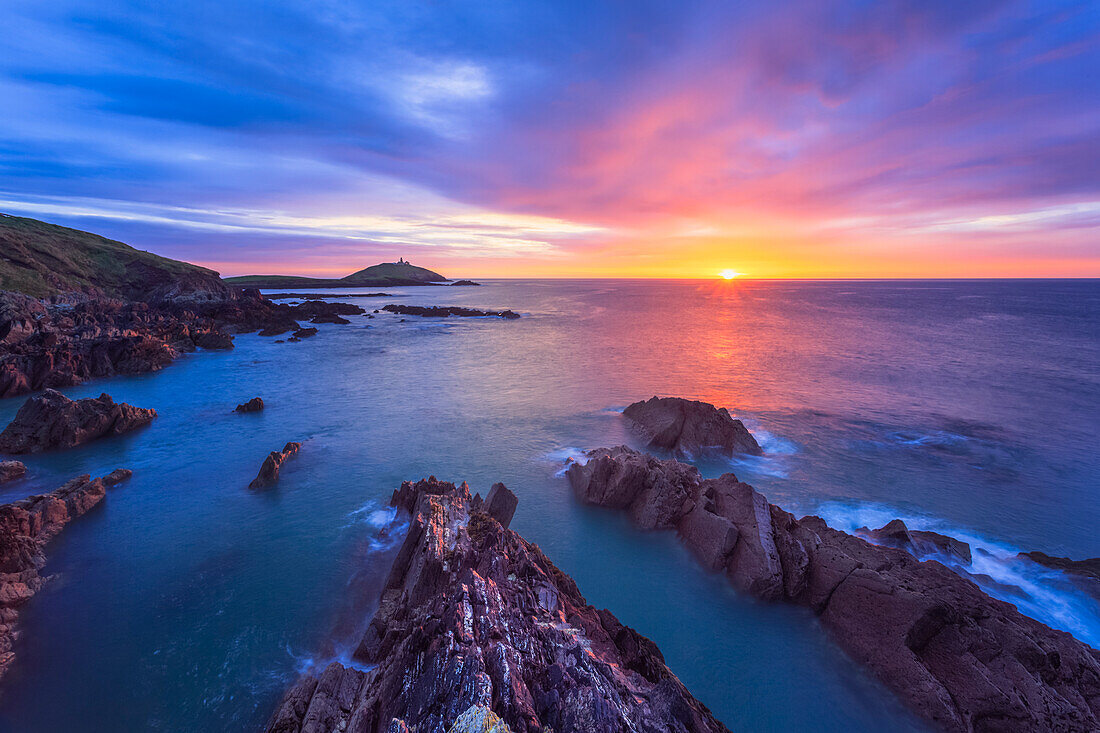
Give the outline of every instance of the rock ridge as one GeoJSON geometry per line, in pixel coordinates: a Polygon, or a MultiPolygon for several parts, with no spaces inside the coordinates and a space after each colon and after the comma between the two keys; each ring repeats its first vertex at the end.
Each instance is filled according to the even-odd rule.
{"type": "Polygon", "coordinates": [[[483,502],[476,502],[466,484],[456,485],[433,478],[403,483],[390,502],[411,515],[409,530],[393,564],[377,610],[354,656],[369,668],[358,669],[333,662],[320,672],[306,675],[290,689],[266,729],[272,733],[316,733],[340,730],[350,733],[437,733],[470,731],[584,733],[723,732],[727,730],[685,688],[666,666],[657,646],[604,611],[589,606],[571,578],[552,564],[541,551],[505,526],[515,506],[513,494],[498,483],[483,502]]]}
{"type": "MultiPolygon", "coordinates": [[[[795,518],[729,473],[715,479],[703,479],[696,468],[672,459],[664,460],[621,446],[588,451],[586,463],[574,462],[566,472],[576,496],[586,503],[625,510],[642,529],[676,529],[683,541],[707,569],[724,572],[733,585],[765,600],[785,600],[811,608],[842,649],[870,670],[917,713],[948,731],[1095,731],[1100,729],[1100,653],[1069,635],[1020,614],[1014,606],[985,595],[976,585],[934,560],[923,561],[896,547],[879,545],[831,528],[820,517],[795,518]]],[[[904,542],[926,542],[935,538],[917,538],[905,529],[904,542]]],[[[883,528],[889,534],[901,534],[903,525],[883,528]]]]}

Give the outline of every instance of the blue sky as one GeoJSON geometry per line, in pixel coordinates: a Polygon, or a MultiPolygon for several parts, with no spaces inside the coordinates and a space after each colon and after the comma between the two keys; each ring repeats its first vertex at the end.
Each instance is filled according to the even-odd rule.
{"type": "Polygon", "coordinates": [[[250,272],[342,273],[399,254],[459,275],[703,275],[726,266],[759,276],[1100,274],[1100,5],[1086,2],[942,2],[938,0],[646,3],[268,2],[112,2],[8,0],[0,49],[0,210],[87,229],[231,274],[250,272]]]}

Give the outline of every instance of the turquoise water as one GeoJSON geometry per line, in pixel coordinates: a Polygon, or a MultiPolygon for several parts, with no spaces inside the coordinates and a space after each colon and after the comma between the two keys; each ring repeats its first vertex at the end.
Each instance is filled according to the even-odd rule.
{"type": "MultiPolygon", "coordinates": [[[[964,534],[998,553],[1030,548],[1079,557],[1100,555],[1097,437],[1100,432],[1100,287],[1094,282],[811,283],[545,282],[498,281],[479,288],[394,289],[396,302],[511,308],[525,314],[521,320],[354,318],[351,326],[320,325],[317,337],[288,345],[254,335],[237,336],[235,351],[190,354],[160,373],[100,381],[64,391],[74,398],[108,392],[116,399],[159,410],[151,428],[65,452],[30,457],[28,479],[0,488],[0,502],[55,488],[72,475],[132,467],[135,477],[50,544],[47,570],[58,576],[23,609],[17,662],[0,690],[0,729],[16,731],[247,730],[261,727],[288,683],[309,664],[344,655],[357,638],[402,527],[384,505],[401,480],[430,475],[469,482],[476,491],[503,480],[521,499],[512,527],[540,545],[592,601],[655,640],[687,686],[732,729],[845,731],[916,730],[918,725],[834,647],[805,610],[745,599],[699,569],[670,533],[638,533],[619,514],[577,506],[559,472],[564,457],[581,449],[630,441],[617,409],[653,394],[692,396],[731,407],[762,437],[767,457],[701,467],[709,476],[731,469],[789,510],[822,513],[839,526],[895,516],[964,534]],[[304,441],[276,488],[261,493],[246,489],[265,454],[290,440],[304,441]],[[234,405],[258,394],[268,405],[259,415],[234,415],[234,405]]],[[[1026,577],[1031,612],[1086,637],[1100,629],[1097,606],[1053,573],[1026,577]]],[[[23,401],[0,401],[0,421],[7,422],[23,401]]],[[[1004,560],[1003,572],[1022,576],[1030,571],[1004,560]]]]}

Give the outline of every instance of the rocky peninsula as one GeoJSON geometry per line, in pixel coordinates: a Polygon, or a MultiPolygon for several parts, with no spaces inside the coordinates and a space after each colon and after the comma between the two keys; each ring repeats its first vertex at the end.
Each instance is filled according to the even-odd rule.
{"type": "Polygon", "coordinates": [[[20,607],[38,592],[48,579],[40,574],[46,562],[44,550],[47,543],[61,531],[68,522],[82,515],[103,500],[107,488],[129,478],[130,472],[121,468],[105,477],[93,479],[88,475],[76,477],[55,491],[0,506],[0,678],[8,670],[15,658],[13,644],[18,633],[16,624],[20,607]]]}
{"type": "Polygon", "coordinates": [[[942,536],[910,532],[901,522],[867,533],[867,540],[831,528],[817,516],[796,519],[731,473],[705,480],[693,466],[620,446],[589,451],[584,462],[574,462],[566,472],[574,493],[585,503],[626,511],[637,526],[652,530],[674,530],[706,569],[724,573],[734,586],[763,600],[792,602],[810,608],[841,647],[878,677],[917,713],[948,731],[1090,731],[1100,729],[1100,653],[1067,634],[1022,615],[1010,604],[989,597],[973,583],[934,560],[921,560],[902,547],[929,548],[963,555],[970,550],[942,536]]]}
{"type": "Polygon", "coordinates": [[[381,310],[401,315],[409,315],[423,317],[497,317],[507,319],[519,319],[521,315],[511,310],[491,311],[454,306],[415,306],[391,304],[383,306],[381,310]]]}
{"type": "Polygon", "coordinates": [[[607,612],[589,606],[573,581],[549,561],[538,548],[507,528],[516,499],[501,483],[483,500],[466,486],[431,479],[403,483],[390,502],[411,516],[409,531],[391,569],[377,611],[354,657],[365,666],[359,668],[332,662],[322,671],[308,674],[288,691],[266,729],[270,733],[327,733],[332,730],[383,733],[435,733],[470,731],[584,733],[635,731],[642,733],[719,733],[727,730],[691,695],[665,664],[658,647],[607,612]]]}

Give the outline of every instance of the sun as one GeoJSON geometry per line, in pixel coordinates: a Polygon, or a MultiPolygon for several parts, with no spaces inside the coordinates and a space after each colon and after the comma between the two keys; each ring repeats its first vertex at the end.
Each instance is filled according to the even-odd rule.
{"type": "Polygon", "coordinates": [[[724,269],[719,274],[722,278],[727,280],[731,280],[743,274],[733,269],[724,269]]]}

